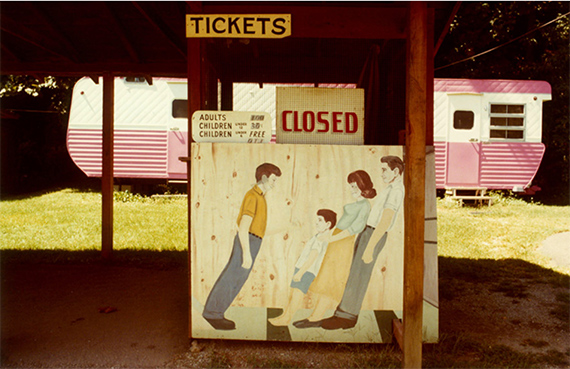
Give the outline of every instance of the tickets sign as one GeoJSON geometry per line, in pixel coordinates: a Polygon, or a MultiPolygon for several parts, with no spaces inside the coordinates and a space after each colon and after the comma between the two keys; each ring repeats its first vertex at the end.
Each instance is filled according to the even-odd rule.
{"type": "Polygon", "coordinates": [[[187,38],[283,38],[291,35],[291,14],[231,14],[227,15],[221,14],[186,14],[186,32],[187,38]]]}
{"type": "Polygon", "coordinates": [[[272,127],[270,113],[262,112],[246,112],[224,111],[196,111],[192,116],[192,137],[195,142],[222,142],[245,143],[269,143],[272,135],[272,127]]]}
{"type": "Polygon", "coordinates": [[[364,89],[342,88],[279,87],[276,88],[276,111],[277,118],[276,131],[277,143],[317,144],[331,144],[362,145],[364,141],[364,89]]]}

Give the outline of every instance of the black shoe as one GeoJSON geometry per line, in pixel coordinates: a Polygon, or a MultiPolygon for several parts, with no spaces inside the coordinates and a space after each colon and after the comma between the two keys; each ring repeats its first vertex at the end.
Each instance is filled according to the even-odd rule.
{"type": "Polygon", "coordinates": [[[323,329],[330,330],[340,329],[340,328],[344,329],[348,329],[353,328],[356,324],[357,320],[355,319],[350,319],[342,318],[337,316],[333,316],[333,317],[328,318],[321,321],[321,326],[323,329]]]}
{"type": "Polygon", "coordinates": [[[297,321],[293,323],[293,326],[300,329],[308,328],[312,328],[321,327],[321,320],[317,321],[310,321],[307,319],[302,319],[304,320],[297,321]]]}
{"type": "Polygon", "coordinates": [[[232,321],[224,318],[218,319],[205,318],[215,330],[234,330],[235,328],[235,323],[232,321]]]}

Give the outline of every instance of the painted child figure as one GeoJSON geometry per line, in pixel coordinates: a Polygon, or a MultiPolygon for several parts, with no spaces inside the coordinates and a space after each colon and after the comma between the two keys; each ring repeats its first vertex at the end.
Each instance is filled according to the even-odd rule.
{"type": "Polygon", "coordinates": [[[292,319],[294,313],[301,308],[305,294],[306,295],[311,284],[317,275],[323,261],[327,248],[329,239],[336,224],[336,213],[328,209],[321,209],[317,211],[316,234],[306,243],[304,248],[295,265],[295,271],[290,286],[289,301],[281,315],[267,320],[274,326],[279,326],[288,325],[292,319]]]}

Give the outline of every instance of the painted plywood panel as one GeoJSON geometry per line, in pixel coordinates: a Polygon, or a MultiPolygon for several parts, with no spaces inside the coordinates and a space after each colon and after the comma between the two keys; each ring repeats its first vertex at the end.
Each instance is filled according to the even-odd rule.
{"type": "MultiPolygon", "coordinates": [[[[316,284],[327,286],[324,271],[333,264],[335,270],[345,269],[348,277],[353,259],[356,234],[345,239],[344,250],[333,249],[332,230],[325,237],[320,233],[317,213],[318,209],[328,209],[337,213],[337,221],[341,220],[346,205],[361,201],[347,180],[349,174],[356,171],[367,172],[377,195],[364,201],[372,208],[382,196],[386,197],[388,185],[383,176],[381,158],[387,156],[403,157],[403,147],[394,146],[269,145],[193,143],[192,147],[191,186],[191,282],[192,337],[208,338],[334,342],[391,342],[391,319],[401,318],[403,302],[403,206],[397,210],[383,247],[377,256],[354,326],[346,329],[326,329],[322,327],[300,327],[294,323],[309,318],[312,322],[331,317],[342,299],[346,282],[335,282],[330,288],[341,292],[327,297],[312,289],[316,284]],[[266,226],[258,252],[243,285],[233,286],[235,295],[226,308],[218,308],[225,303],[212,303],[215,288],[228,266],[232,253],[243,249],[233,244],[239,237],[238,219],[245,195],[256,185],[255,171],[261,163],[271,163],[279,168],[281,174],[264,196],[267,213],[266,226]],[[306,245],[315,245],[314,235],[327,241],[322,264],[315,271],[316,278],[307,292],[297,292],[297,303],[288,322],[279,324],[277,318],[292,301],[292,291],[302,291],[290,286],[296,275],[296,266],[306,245]],[[223,318],[233,323],[218,323],[220,310],[223,318]]],[[[437,282],[425,284],[429,300],[423,336],[432,342],[437,339],[437,282]]],[[[430,242],[426,243],[426,258],[433,258],[425,267],[437,269],[437,249],[433,230],[425,232],[430,242]]],[[[432,204],[428,207],[431,219],[425,225],[437,226],[433,219],[435,208],[435,180],[429,181],[433,190],[432,204]]],[[[432,271],[428,275],[437,277],[437,271],[432,271]]],[[[243,268],[242,259],[238,259],[238,266],[243,268]]],[[[266,189],[263,182],[257,187],[266,189]]]]}

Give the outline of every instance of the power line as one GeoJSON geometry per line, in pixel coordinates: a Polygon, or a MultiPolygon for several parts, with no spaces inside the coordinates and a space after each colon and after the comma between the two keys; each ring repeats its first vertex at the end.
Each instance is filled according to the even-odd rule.
{"type": "Polygon", "coordinates": [[[444,66],[435,68],[435,71],[470,60],[474,59],[482,55],[489,53],[509,44],[534,32],[564,17],[569,16],[570,12],[562,15],[536,28],[505,43],[485,51],[473,56],[451,63],[444,66]]]}

